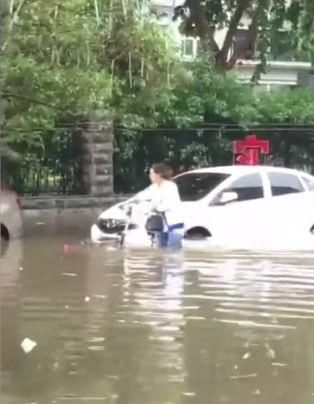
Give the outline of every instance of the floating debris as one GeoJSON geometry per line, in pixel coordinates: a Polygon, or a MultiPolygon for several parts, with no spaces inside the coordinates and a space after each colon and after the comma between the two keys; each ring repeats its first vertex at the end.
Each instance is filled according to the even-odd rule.
{"type": "Polygon", "coordinates": [[[28,338],[25,338],[20,345],[23,350],[26,354],[30,353],[37,345],[38,344],[34,341],[28,338]]]}
{"type": "Polygon", "coordinates": [[[86,303],[90,301],[90,297],[88,296],[86,296],[84,300],[85,300],[86,303]]]}
{"type": "Polygon", "coordinates": [[[76,277],[78,275],[76,273],[64,272],[61,274],[64,276],[72,277],[76,277]]]}
{"type": "Polygon", "coordinates": [[[250,358],[251,354],[250,352],[246,352],[242,357],[243,360],[246,360],[250,358]]]}

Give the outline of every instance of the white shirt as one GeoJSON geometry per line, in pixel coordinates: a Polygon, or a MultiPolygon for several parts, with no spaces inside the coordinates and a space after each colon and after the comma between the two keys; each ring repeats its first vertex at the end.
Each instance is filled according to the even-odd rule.
{"type": "Polygon", "coordinates": [[[168,227],[178,224],[182,224],[183,222],[182,203],[179,194],[177,185],[171,181],[165,180],[159,185],[153,184],[143,191],[137,195],[137,199],[144,200],[149,200],[151,205],[151,209],[165,214],[168,227]]]}

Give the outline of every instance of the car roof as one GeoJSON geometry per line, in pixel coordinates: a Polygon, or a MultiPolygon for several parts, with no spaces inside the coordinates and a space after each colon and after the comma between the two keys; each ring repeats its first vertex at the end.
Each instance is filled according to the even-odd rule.
{"type": "Polygon", "coordinates": [[[261,166],[257,165],[253,166],[237,165],[230,165],[228,166],[210,167],[192,170],[188,173],[219,173],[233,175],[240,175],[259,172],[259,173],[266,172],[275,171],[284,173],[308,175],[311,176],[310,174],[293,169],[281,167],[271,166],[261,166]]]}

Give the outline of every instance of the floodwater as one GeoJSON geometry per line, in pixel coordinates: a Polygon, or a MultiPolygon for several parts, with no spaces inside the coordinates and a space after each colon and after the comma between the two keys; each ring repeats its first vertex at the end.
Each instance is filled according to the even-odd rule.
{"type": "Polygon", "coordinates": [[[135,404],[217,404],[221,403],[244,404],[313,404],[314,397],[314,252],[288,252],[271,254],[236,252],[188,252],[175,255],[164,255],[151,250],[126,251],[104,246],[93,247],[75,240],[67,246],[62,238],[46,237],[12,243],[1,258],[1,404],[100,403],[135,404]]]}

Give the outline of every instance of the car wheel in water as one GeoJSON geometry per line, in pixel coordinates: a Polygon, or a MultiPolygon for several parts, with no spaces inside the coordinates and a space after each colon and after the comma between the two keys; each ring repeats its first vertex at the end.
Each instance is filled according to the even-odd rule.
{"type": "Polygon", "coordinates": [[[194,227],[196,228],[189,229],[185,234],[184,238],[188,240],[203,240],[209,238],[207,237],[211,237],[211,233],[205,228],[201,227],[194,227]]]}

